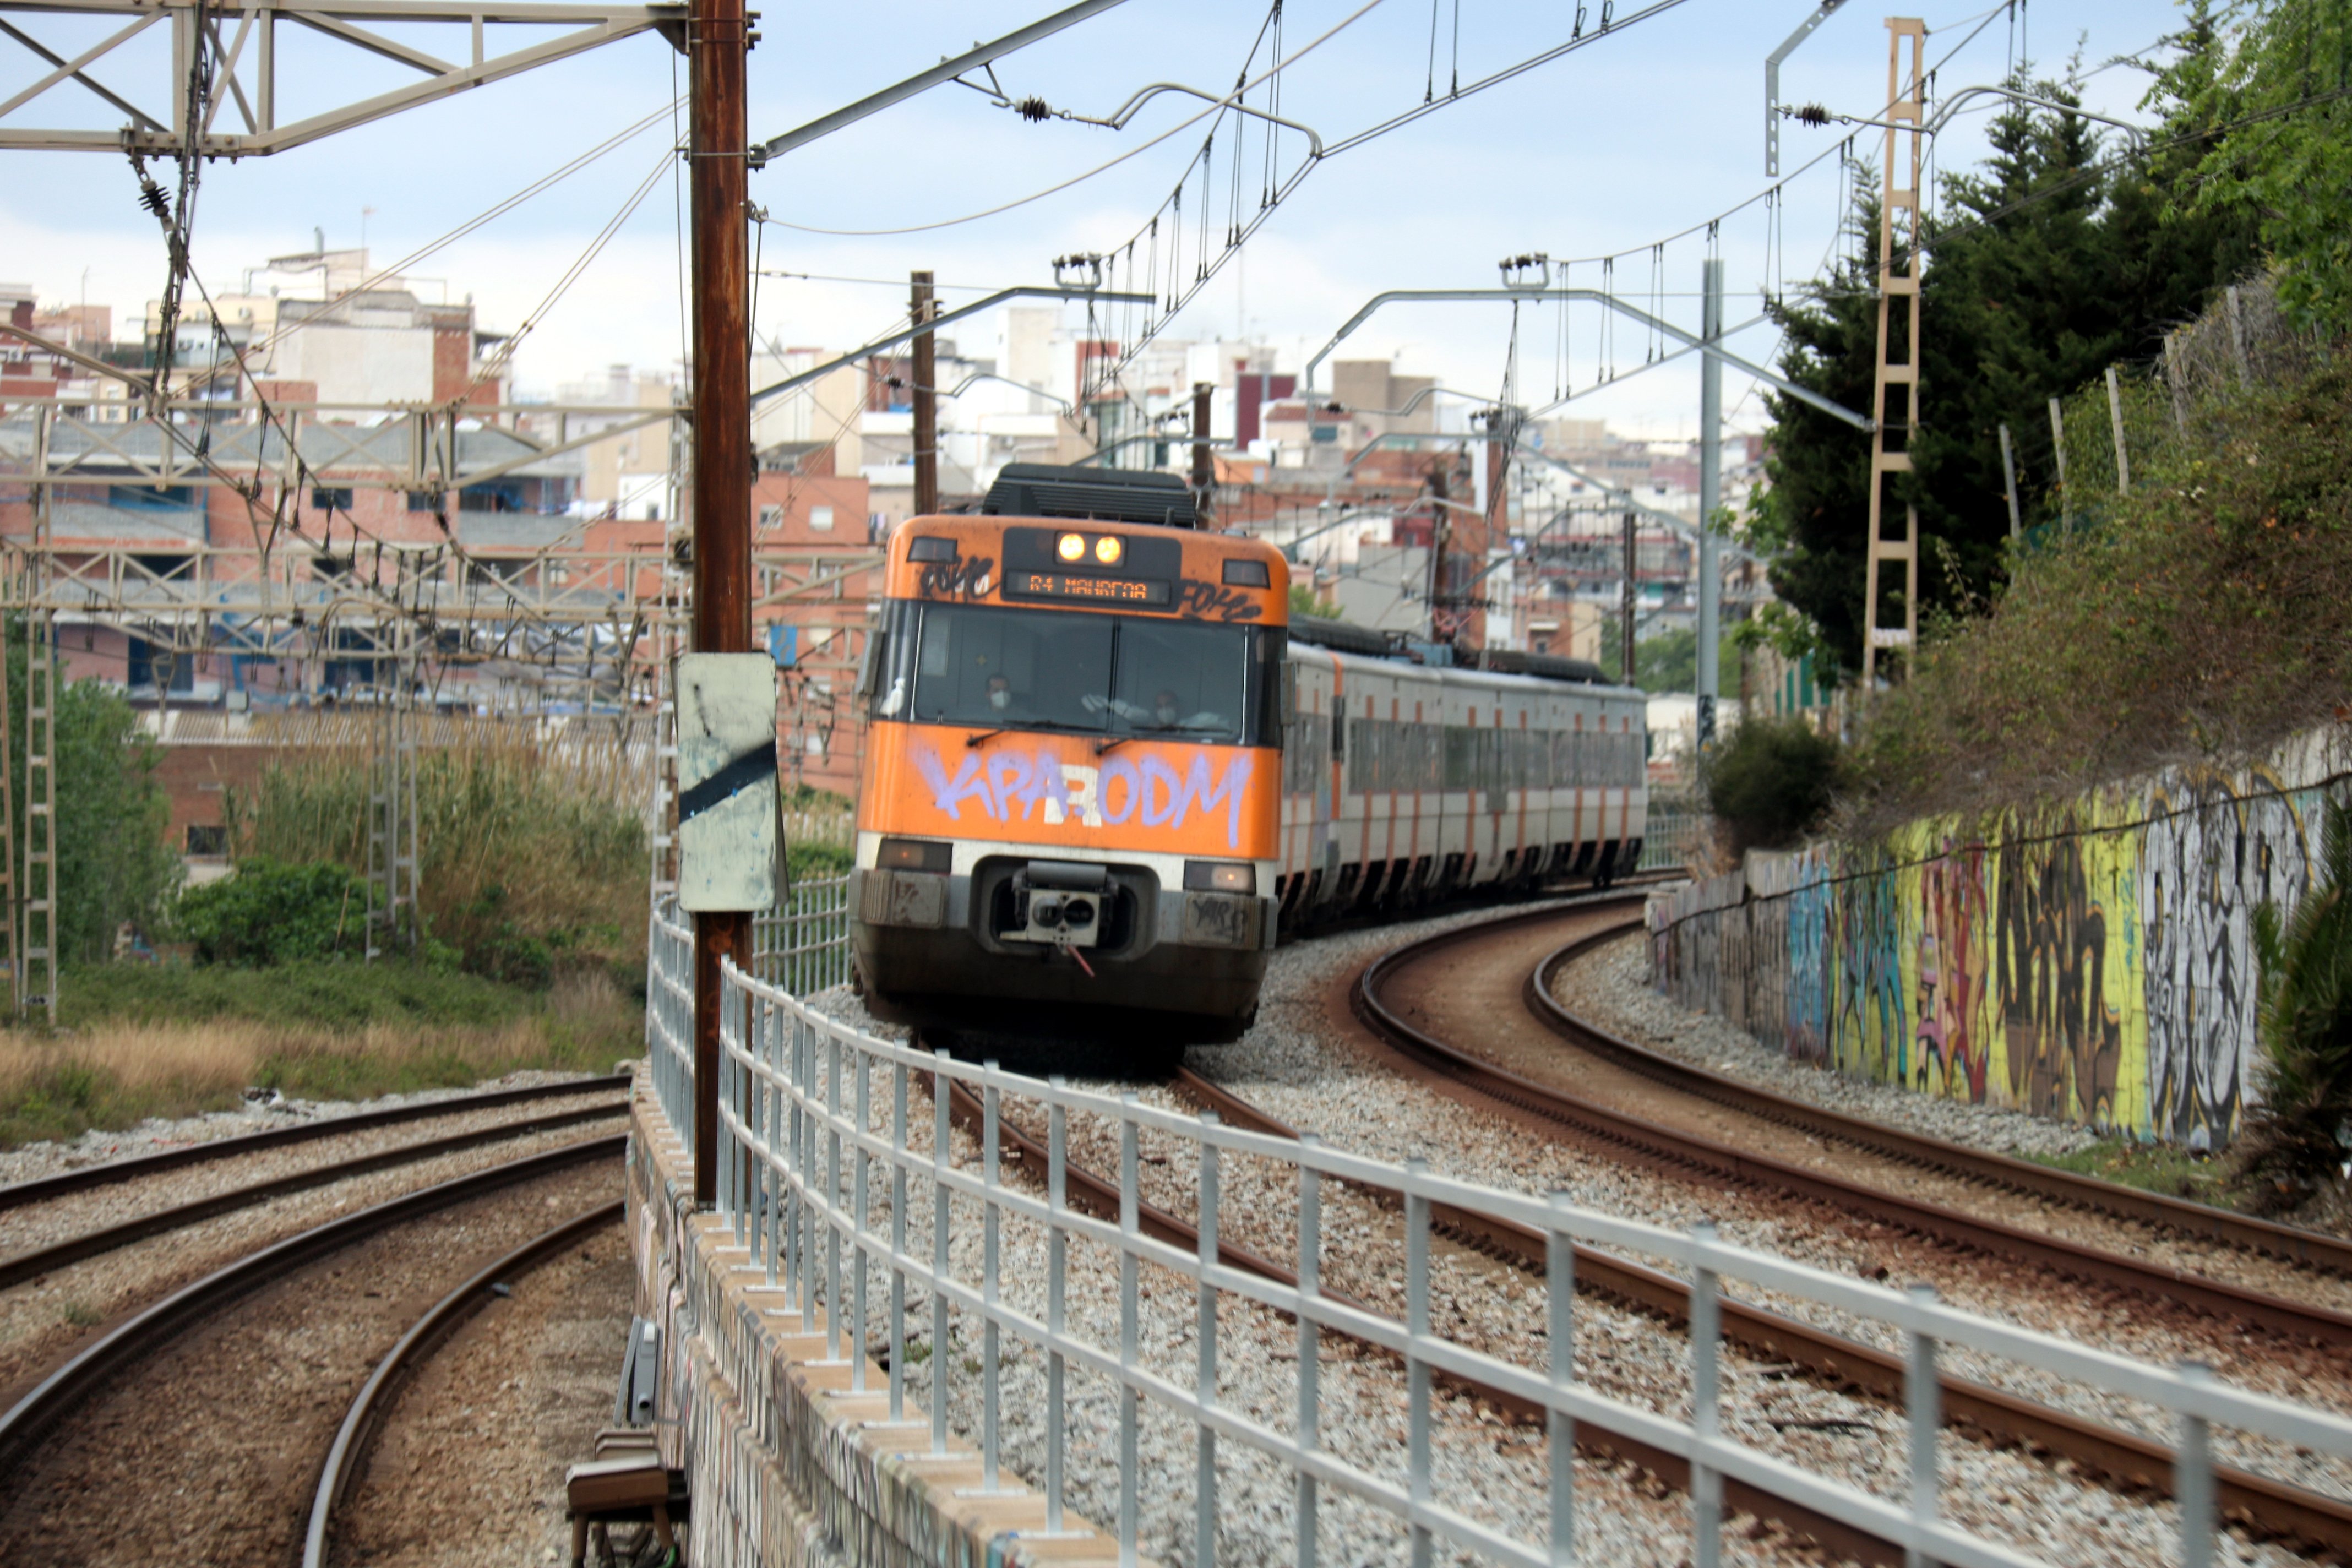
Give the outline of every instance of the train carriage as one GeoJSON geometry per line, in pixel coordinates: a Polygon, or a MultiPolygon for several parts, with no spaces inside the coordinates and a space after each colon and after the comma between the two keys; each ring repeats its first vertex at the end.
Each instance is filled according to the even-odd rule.
{"type": "Polygon", "coordinates": [[[1610,686],[1591,665],[1540,656],[1487,655],[1496,668],[1432,668],[1388,657],[1385,638],[1352,626],[1301,620],[1290,629],[1290,674],[1286,678],[1280,894],[1286,919],[1297,922],[1351,913],[1395,914],[1421,904],[1476,890],[1523,892],[1565,876],[1605,882],[1633,870],[1640,857],[1646,816],[1646,699],[1639,690],[1610,686]]]}

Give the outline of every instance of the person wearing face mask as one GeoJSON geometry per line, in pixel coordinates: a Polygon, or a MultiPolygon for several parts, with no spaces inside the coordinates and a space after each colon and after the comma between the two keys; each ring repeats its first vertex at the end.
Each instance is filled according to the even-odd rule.
{"type": "Polygon", "coordinates": [[[987,701],[992,718],[1023,718],[1028,716],[1026,705],[1019,701],[1013,693],[1009,679],[1002,674],[992,674],[987,678],[987,701]]]}

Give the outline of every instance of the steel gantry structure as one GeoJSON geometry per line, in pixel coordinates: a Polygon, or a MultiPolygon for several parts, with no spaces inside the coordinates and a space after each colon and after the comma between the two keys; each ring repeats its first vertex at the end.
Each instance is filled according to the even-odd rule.
{"type": "MultiPolygon", "coordinates": [[[[0,33],[50,68],[0,105],[1,119],[37,100],[60,122],[68,84],[82,89],[127,119],[117,130],[83,129],[67,125],[0,127],[0,151],[89,151],[235,159],[279,153],[382,118],[652,30],[681,41],[688,7],[682,4],[568,4],[556,0],[0,0],[0,33]],[[285,121],[278,117],[278,40],[281,23],[418,73],[415,81],[285,121]],[[102,39],[68,58],[9,20],[9,15],[91,17],[120,25],[102,39]],[[448,58],[378,30],[385,26],[436,25],[452,34],[448,58]],[[552,35],[496,53],[488,47],[491,27],[537,29],[552,35]],[[169,53],[128,47],[158,26],[168,34],[169,53]]],[[[310,72],[303,86],[315,89],[320,73],[310,72]]]]}

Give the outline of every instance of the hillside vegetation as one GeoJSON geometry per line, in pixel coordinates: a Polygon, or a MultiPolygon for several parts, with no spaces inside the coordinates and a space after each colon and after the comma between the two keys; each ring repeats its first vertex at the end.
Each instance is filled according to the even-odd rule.
{"type": "Polygon", "coordinates": [[[2019,558],[1998,597],[1932,625],[1910,679],[1874,702],[1851,776],[1854,826],[1865,829],[1933,811],[1990,809],[2185,761],[2244,761],[2296,730],[2347,714],[2352,675],[2352,364],[2338,357],[2281,387],[2244,392],[2183,439],[2135,457],[2132,494],[2104,499],[2098,526],[2060,535],[2019,558]]]}

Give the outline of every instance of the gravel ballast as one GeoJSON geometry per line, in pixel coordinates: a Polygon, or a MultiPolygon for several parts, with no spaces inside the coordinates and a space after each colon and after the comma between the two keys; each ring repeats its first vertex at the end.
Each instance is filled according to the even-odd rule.
{"type": "MultiPolygon", "coordinates": [[[[1567,1189],[1580,1205],[1678,1228],[1712,1216],[1730,1239],[1866,1276],[1893,1245],[1858,1233],[1820,1234],[1754,1195],[1703,1192],[1530,1138],[1397,1077],[1350,1044],[1326,1007],[1339,980],[1377,952],[1445,926],[1489,917],[1474,913],[1296,943],[1275,955],[1257,1025],[1241,1043],[1192,1052],[1189,1064],[1271,1113],[1351,1151],[1391,1161],[1422,1156],[1443,1173],[1523,1190],[1567,1189]]],[[[2062,1559],[2155,1561],[2171,1555],[2170,1507],[2124,1499],[2026,1455],[1996,1452],[1948,1434],[1943,1442],[1946,1515],[2011,1546],[2062,1559]]],[[[1908,1495],[1903,1414],[1814,1385],[1780,1367],[1726,1357],[1725,1426],[1747,1443],[1900,1504],[1908,1495]]],[[[1441,1391],[1437,1403],[1437,1495],[1504,1532],[1539,1544],[1546,1537],[1549,1458],[1541,1432],[1513,1426],[1465,1395],[1441,1391]]],[[[1534,1368],[1544,1365],[1541,1282],[1441,1241],[1433,1266],[1433,1322],[1442,1333],[1534,1368]]],[[[1577,1303],[1576,1364],[1596,1391],[1663,1414],[1687,1415],[1687,1345],[1678,1331],[1590,1298],[1577,1303]]],[[[1580,1550],[1591,1561],[1679,1563],[1689,1556],[1688,1504],[1631,1471],[1579,1460],[1580,1550]]],[[[1325,1336],[1322,1426],[1330,1447],[1376,1475],[1402,1479],[1403,1382],[1394,1363],[1325,1336]]],[[[1220,1398],[1280,1431],[1295,1430],[1296,1329],[1276,1315],[1229,1302],[1219,1318],[1220,1398]]],[[[1287,1473],[1230,1439],[1220,1447],[1220,1558],[1241,1563],[1292,1560],[1295,1504],[1287,1473]]],[[[1402,1226],[1392,1210],[1326,1184],[1324,1266],[1328,1283],[1402,1315],[1402,1226]]],[[[1189,1423],[1146,1416],[1142,1550],[1169,1562],[1190,1562],[1195,1447],[1189,1423]]],[[[1231,1160],[1223,1172],[1225,1237],[1276,1259],[1295,1256],[1295,1178],[1285,1166],[1231,1160]]],[[[1099,1523],[1118,1517],[1116,1392],[1073,1380],[1069,1500],[1099,1523]]],[[[1195,1291],[1178,1277],[1147,1268],[1141,1309],[1146,1363],[1188,1387],[1198,1358],[1195,1291]]],[[[1001,1417],[1007,1467],[1034,1480],[1043,1477],[1044,1361],[1007,1337],[1001,1417]]],[[[1410,1547],[1391,1516],[1357,1502],[1326,1500],[1321,1545],[1327,1562],[1403,1563],[1410,1547]]],[[[2020,1309],[1990,1282],[1970,1292],[1971,1259],[1953,1258],[1933,1279],[1949,1300],[2131,1352],[2133,1330],[2051,1320],[2045,1302],[2020,1309]]],[[[1097,1343],[1118,1344],[1116,1261],[1074,1246],[1066,1278],[1071,1321],[1097,1343]]],[[[1144,1196],[1189,1216],[1195,1182],[1189,1142],[1145,1138],[1144,1196]]],[[[1008,1223],[1003,1237],[1006,1297],[1042,1316],[1045,1237],[1008,1223]]],[[[959,1321],[946,1351],[958,1430],[979,1431],[979,1334],[959,1321]]],[[[2156,1416],[2104,1396],[2007,1379],[2013,1390],[2144,1429],[2156,1416]]],[[[2343,1491],[2328,1467],[2290,1455],[2240,1453],[2272,1473],[2343,1491]]],[[[1116,1169],[1111,1131],[1073,1121],[1071,1157],[1101,1171],[1116,1169]]],[[[2294,1389],[2302,1380],[2252,1345],[2223,1375],[2294,1389]]],[[[1731,1561],[1790,1562],[1788,1543],[1750,1534],[1741,1520],[1728,1546],[1731,1561]]],[[[960,1216],[953,1234],[959,1273],[978,1279],[982,1241],[976,1215],[960,1216]]],[[[1190,1111],[1168,1088],[1101,1081],[1080,1086],[1190,1111]]],[[[920,1408],[936,1358],[919,1334],[909,1352],[910,1399],[920,1408]]],[[[1793,1303],[1769,1303],[1879,1343],[1889,1333],[1793,1303]]],[[[2221,1561],[2286,1563],[2287,1552],[2226,1537],[2221,1561]]],[[[815,998],[822,1011],[885,1034],[845,993],[815,998]]],[[[2138,1349],[2155,1360],[2180,1352],[2174,1335],[2150,1324],[2138,1349]]],[[[929,1236],[928,1198],[910,1204],[911,1233],[929,1236]]],[[[2002,1384],[2003,1368],[1962,1365],[1963,1373],[2002,1384]]],[[[978,1150],[958,1131],[958,1158],[969,1167],[978,1150]]]]}

